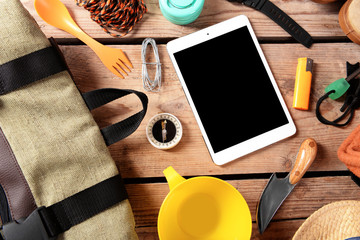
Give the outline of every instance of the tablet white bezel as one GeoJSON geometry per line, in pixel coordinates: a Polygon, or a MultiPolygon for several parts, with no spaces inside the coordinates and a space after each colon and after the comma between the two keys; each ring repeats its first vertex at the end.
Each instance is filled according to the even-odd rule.
{"type": "MultiPolygon", "coordinates": [[[[279,89],[273,76],[258,42],[254,32],[247,17],[243,15],[241,15],[225,21],[185,36],[168,42],[167,47],[168,52],[189,103],[200,129],[210,154],[215,164],[222,165],[250,153],[274,143],[295,134],[296,128],[285,103],[282,97],[279,89]],[[254,43],[261,58],[264,66],[270,79],[280,103],[289,123],[237,144],[221,151],[215,153],[212,147],[208,137],[187,87],[173,53],[177,52],[227,33],[245,26],[247,26],[254,43]]],[[[209,51],[216,51],[216,49],[209,49],[209,51]]],[[[215,57],[213,61],[217,61],[215,57]]]]}

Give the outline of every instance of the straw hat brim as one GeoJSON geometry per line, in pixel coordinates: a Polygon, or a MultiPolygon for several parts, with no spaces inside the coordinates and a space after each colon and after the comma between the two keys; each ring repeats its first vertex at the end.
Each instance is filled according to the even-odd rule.
{"type": "Polygon", "coordinates": [[[347,36],[349,39],[358,44],[360,44],[360,19],[358,16],[358,10],[360,6],[360,1],[358,0],[347,0],[341,8],[339,12],[339,22],[340,26],[343,31],[347,36]]]}
{"type": "Polygon", "coordinates": [[[293,240],[310,240],[314,239],[319,240],[323,239],[330,240],[334,239],[335,240],[341,239],[342,240],[352,237],[360,237],[360,201],[339,201],[324,206],[312,214],[300,227],[294,235],[293,240]]]}

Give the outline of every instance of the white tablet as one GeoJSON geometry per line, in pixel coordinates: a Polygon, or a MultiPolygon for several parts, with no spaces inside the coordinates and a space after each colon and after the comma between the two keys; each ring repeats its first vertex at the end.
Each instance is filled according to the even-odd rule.
{"type": "Polygon", "coordinates": [[[167,49],[186,96],[199,126],[208,149],[213,160],[216,164],[221,165],[276,142],[292,135],[297,131],[258,42],[247,17],[241,15],[180,38],[170,41],[167,45],[167,49]]]}

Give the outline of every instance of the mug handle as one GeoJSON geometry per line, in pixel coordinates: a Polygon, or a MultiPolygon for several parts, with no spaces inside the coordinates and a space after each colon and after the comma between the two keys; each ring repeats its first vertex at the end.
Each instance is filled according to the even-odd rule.
{"type": "Polygon", "coordinates": [[[172,166],[170,166],[163,171],[163,172],[169,185],[170,191],[172,190],[178,185],[185,181],[186,179],[181,176],[181,175],[176,172],[172,166]]]}

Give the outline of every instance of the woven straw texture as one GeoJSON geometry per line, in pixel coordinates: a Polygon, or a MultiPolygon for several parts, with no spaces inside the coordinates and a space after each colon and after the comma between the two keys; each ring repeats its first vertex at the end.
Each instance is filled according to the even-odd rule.
{"type": "MultiPolygon", "coordinates": [[[[68,72],[66,71],[36,82],[0,97],[0,125],[11,147],[27,181],[38,206],[49,206],[101,181],[118,174],[117,168],[105,144],[99,129],[68,72]]],[[[32,17],[22,5],[19,0],[0,0],[0,65],[3,63],[51,45],[32,17]]],[[[58,239],[109,239],[134,240],[138,238],[135,232],[135,225],[133,215],[129,201],[125,200],[113,207],[78,225],[61,235],[58,239]]]]}
{"type": "Polygon", "coordinates": [[[360,1],[358,0],[351,0],[351,2],[348,9],[348,18],[355,32],[357,32],[359,36],[360,34],[360,18],[359,14],[360,10],[360,1]]]}
{"type": "Polygon", "coordinates": [[[303,223],[294,236],[292,240],[343,240],[347,238],[360,236],[360,201],[339,201],[326,205],[315,212],[303,223]]]}

